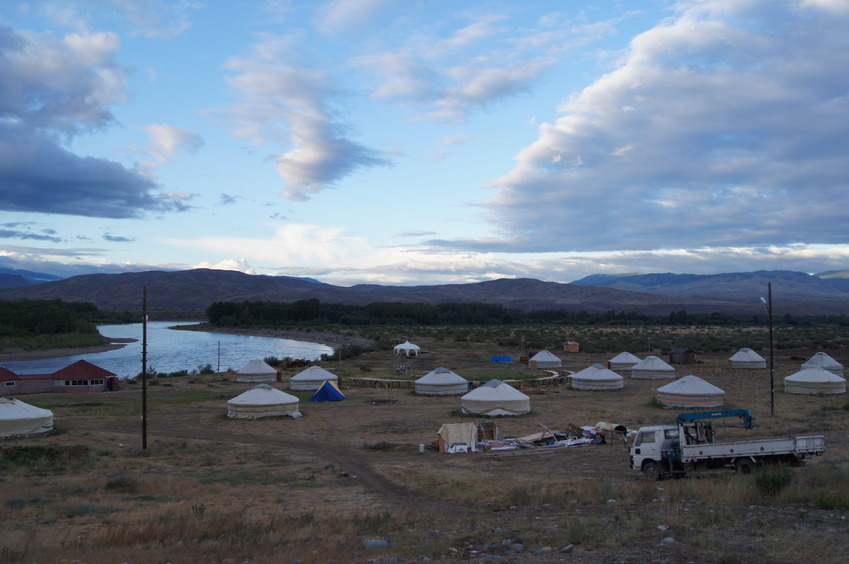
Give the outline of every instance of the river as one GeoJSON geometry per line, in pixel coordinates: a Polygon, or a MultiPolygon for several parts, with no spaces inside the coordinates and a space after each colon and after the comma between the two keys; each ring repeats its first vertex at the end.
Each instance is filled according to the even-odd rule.
{"type": "MultiPolygon", "coordinates": [[[[333,348],[321,344],[277,338],[168,329],[176,325],[191,325],[196,322],[160,321],[147,323],[147,367],[149,371],[169,373],[185,370],[192,371],[208,365],[214,370],[240,369],[251,360],[268,357],[316,360],[323,354],[333,355],[333,348]]],[[[50,374],[79,360],[85,360],[112,372],[121,378],[134,377],[142,372],[142,340],[143,326],[140,322],[132,324],[102,325],[97,327],[103,337],[138,339],[118,349],[103,352],[29,361],[4,362],[3,366],[18,374],[50,374]]]]}

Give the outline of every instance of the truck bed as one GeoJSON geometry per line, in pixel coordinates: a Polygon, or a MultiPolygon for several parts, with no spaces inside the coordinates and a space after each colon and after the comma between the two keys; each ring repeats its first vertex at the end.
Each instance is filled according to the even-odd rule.
{"type": "Polygon", "coordinates": [[[824,436],[800,436],[787,438],[765,439],[716,443],[706,443],[681,446],[682,461],[686,463],[705,459],[750,457],[754,458],[787,455],[793,455],[797,458],[808,458],[814,455],[822,454],[825,450],[824,436]]]}

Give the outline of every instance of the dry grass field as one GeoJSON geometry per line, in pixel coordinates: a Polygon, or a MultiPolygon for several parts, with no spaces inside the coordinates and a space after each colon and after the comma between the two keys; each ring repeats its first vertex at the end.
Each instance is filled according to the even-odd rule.
{"type": "MultiPolygon", "coordinates": [[[[849,413],[846,396],[797,396],[783,393],[782,378],[795,372],[813,350],[776,350],[775,416],[770,415],[769,370],[731,370],[726,360],[731,353],[704,353],[695,365],[677,366],[676,378],[693,373],[726,390],[727,407],[751,409],[756,428],[744,432],[751,438],[823,433],[828,452],[801,468],[742,476],[725,473],[700,478],[647,482],[628,468],[628,450],[621,444],[448,455],[429,450],[420,454],[418,444],[431,444],[441,423],[481,420],[460,415],[458,397],[421,397],[405,389],[347,388],[343,381],[355,377],[393,378],[398,363],[409,363],[408,377],[420,376],[441,365],[469,379],[528,379],[536,374],[525,366],[489,364],[490,354],[520,354],[518,349],[485,342],[454,341],[428,333],[404,335],[426,351],[419,357],[401,361],[384,348],[352,359],[322,364],[341,375],[346,401],[316,404],[306,401],[310,394],[300,392],[302,419],[227,420],[226,401],[248,388],[231,374],[159,378],[148,387],[148,449],[141,449],[141,386],[127,384],[121,391],[99,394],[59,394],[22,396],[23,401],[54,410],[57,433],[43,438],[0,441],[0,563],[171,563],[384,562],[694,562],[699,563],[841,561],[849,548],[849,413]]],[[[606,421],[632,427],[673,422],[676,412],[657,407],[653,399],[656,388],[669,382],[629,379],[622,390],[605,392],[573,391],[567,384],[531,396],[532,414],[495,420],[503,437],[606,421]]],[[[567,354],[551,348],[574,372],[619,353],[567,354]]],[[[824,350],[842,363],[844,350],[824,350]]]]}

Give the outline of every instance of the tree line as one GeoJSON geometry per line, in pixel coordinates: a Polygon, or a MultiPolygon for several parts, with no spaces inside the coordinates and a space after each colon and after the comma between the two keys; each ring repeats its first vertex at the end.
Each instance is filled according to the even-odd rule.
{"type": "MultiPolygon", "coordinates": [[[[447,303],[435,304],[387,302],[375,302],[364,306],[335,303],[323,303],[315,298],[288,303],[267,301],[215,302],[205,312],[211,325],[226,327],[255,326],[309,326],[332,325],[362,326],[375,325],[486,325],[555,324],[585,326],[648,326],[671,325],[704,326],[742,326],[763,325],[767,323],[767,315],[715,313],[692,313],[682,310],[665,315],[654,315],[610,310],[600,313],[555,309],[526,312],[496,304],[478,303],[447,303]]],[[[831,325],[849,326],[849,318],[845,315],[796,317],[785,315],[773,320],[775,325],[799,326],[831,325]]]]}

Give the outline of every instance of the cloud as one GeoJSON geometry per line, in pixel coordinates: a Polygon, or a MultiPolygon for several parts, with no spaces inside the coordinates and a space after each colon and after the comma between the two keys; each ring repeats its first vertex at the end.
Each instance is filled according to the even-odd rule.
{"type": "Polygon", "coordinates": [[[61,238],[55,235],[55,231],[46,229],[39,233],[32,232],[29,228],[23,230],[15,228],[19,225],[17,224],[13,223],[0,226],[0,238],[11,239],[34,240],[39,240],[55,242],[62,242],[61,238]]]}
{"type": "Polygon", "coordinates": [[[127,169],[115,162],[94,157],[80,157],[65,147],[73,137],[109,126],[114,120],[107,106],[124,98],[123,71],[111,58],[118,45],[117,36],[109,33],[84,35],[71,34],[62,38],[0,28],[0,139],[0,209],[19,212],[36,212],[111,218],[138,217],[146,210],[172,209],[155,195],[156,184],[136,171],[127,169]]]}
{"type": "Polygon", "coordinates": [[[149,37],[160,38],[170,38],[181,34],[191,27],[190,12],[203,7],[203,3],[184,0],[166,2],[162,0],[108,0],[122,10],[125,17],[136,27],[135,33],[149,37]]]}
{"type": "Polygon", "coordinates": [[[381,154],[350,139],[347,127],[336,118],[331,101],[339,95],[331,86],[332,80],[322,71],[297,66],[292,63],[291,38],[264,36],[263,40],[257,44],[250,58],[231,58],[226,65],[226,69],[237,72],[227,80],[243,100],[225,112],[235,127],[237,136],[250,139],[257,144],[273,141],[286,141],[294,147],[278,157],[274,167],[286,184],[281,196],[291,200],[304,200],[360,169],[390,164],[381,154]]]}
{"type": "Polygon", "coordinates": [[[39,12],[52,20],[59,25],[85,31],[89,29],[91,20],[95,18],[109,20],[112,25],[124,28],[130,25],[130,35],[164,39],[180,35],[191,27],[191,12],[203,7],[202,3],[189,0],[168,1],[162,0],[99,0],[94,2],[86,1],[65,0],[57,3],[46,2],[38,7],[39,12]]]}
{"type": "Polygon", "coordinates": [[[534,85],[556,62],[555,58],[544,52],[545,44],[522,40],[536,36],[538,30],[520,29],[519,35],[495,24],[508,20],[505,15],[491,14],[479,17],[444,38],[427,35],[419,36],[404,47],[353,58],[354,63],[372,71],[381,81],[371,89],[370,97],[375,100],[391,100],[407,105],[422,106],[418,118],[439,121],[464,121],[470,113],[506,98],[530,91],[534,85]]]}
{"type": "Polygon", "coordinates": [[[435,109],[428,114],[431,118],[453,121],[463,119],[471,110],[483,107],[498,100],[521,93],[530,91],[532,85],[554,62],[550,59],[538,59],[517,61],[505,66],[478,68],[470,66],[451,68],[450,73],[458,85],[448,88],[434,103],[435,109]]]}
{"type": "Polygon", "coordinates": [[[332,0],[319,9],[315,22],[318,28],[324,32],[330,34],[353,31],[364,26],[393,3],[389,0],[332,0]]]}
{"type": "Polygon", "coordinates": [[[521,252],[649,250],[666,248],[671,240],[687,248],[846,243],[843,224],[849,199],[846,181],[849,176],[849,75],[834,70],[849,66],[846,15],[833,12],[829,18],[816,10],[762,1],[740,3],[704,2],[683,5],[678,16],[634,38],[619,67],[565,102],[557,123],[540,125],[538,140],[518,153],[516,168],[496,182],[497,193],[487,204],[495,229],[491,239],[453,243],[456,247],[521,252]]]}
{"type": "Polygon", "coordinates": [[[111,242],[133,242],[135,239],[119,236],[113,235],[109,233],[106,233],[101,237],[105,240],[111,242]]]}
{"type": "Polygon", "coordinates": [[[217,263],[205,262],[199,263],[192,267],[196,269],[205,269],[224,270],[237,271],[249,274],[256,274],[255,269],[243,258],[241,259],[226,259],[217,263]]]}
{"type": "Polygon", "coordinates": [[[152,124],[142,128],[150,138],[150,145],[149,152],[155,159],[156,163],[149,163],[151,168],[157,167],[172,159],[177,153],[183,150],[191,154],[196,153],[204,144],[203,138],[198,134],[192,131],[178,128],[165,124],[152,124]]]}

